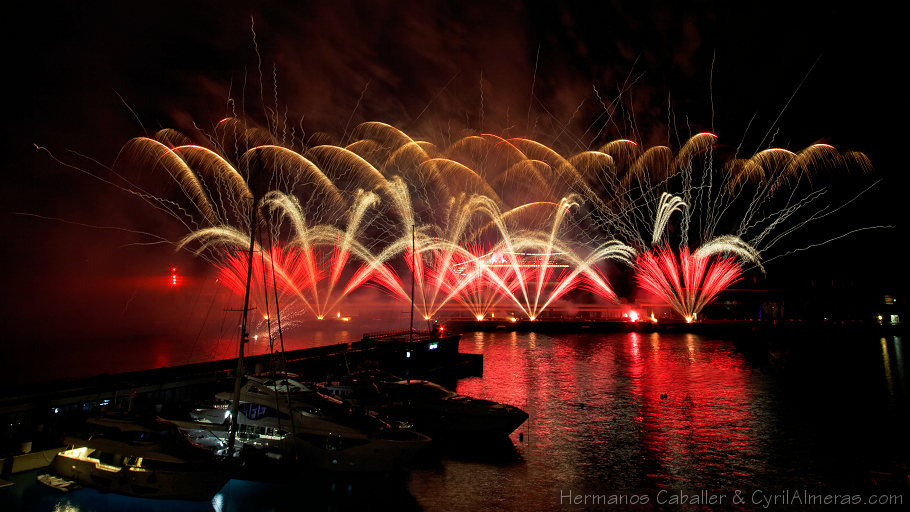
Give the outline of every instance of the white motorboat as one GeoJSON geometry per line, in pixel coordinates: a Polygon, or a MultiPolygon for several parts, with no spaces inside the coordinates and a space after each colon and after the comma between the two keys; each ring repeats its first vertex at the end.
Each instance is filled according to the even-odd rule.
{"type": "MultiPolygon", "coordinates": [[[[240,390],[236,437],[242,448],[239,453],[242,458],[259,457],[295,464],[303,469],[354,472],[391,472],[406,467],[409,462],[431,439],[414,431],[395,429],[374,416],[353,411],[341,401],[321,394],[292,379],[275,380],[250,376],[240,390]]],[[[222,401],[218,406],[194,410],[191,415],[196,422],[223,425],[232,424],[232,414],[229,407],[232,393],[220,393],[215,397],[222,401]]]]}

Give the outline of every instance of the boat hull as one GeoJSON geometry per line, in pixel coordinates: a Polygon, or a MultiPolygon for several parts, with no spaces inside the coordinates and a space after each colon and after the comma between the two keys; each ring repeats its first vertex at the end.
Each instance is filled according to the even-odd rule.
{"type": "Polygon", "coordinates": [[[486,438],[507,437],[527,419],[528,415],[519,409],[512,409],[496,414],[491,414],[487,411],[473,411],[442,403],[438,404],[401,405],[393,404],[380,409],[389,418],[414,424],[415,430],[425,433],[435,439],[486,438]]]}
{"type": "Polygon", "coordinates": [[[287,439],[282,442],[258,443],[245,443],[241,458],[248,460],[258,459],[261,463],[267,461],[290,464],[303,471],[352,473],[394,473],[407,470],[409,464],[428,443],[429,438],[416,441],[374,440],[355,446],[350,446],[351,440],[327,437],[320,439],[287,439]]]}
{"type": "Polygon", "coordinates": [[[50,469],[58,476],[75,481],[81,485],[107,492],[146,498],[197,500],[210,500],[224,485],[228,479],[226,474],[218,470],[202,466],[172,470],[166,469],[137,468],[104,464],[98,459],[90,456],[90,450],[76,448],[58,453],[51,462],[50,469]]]}

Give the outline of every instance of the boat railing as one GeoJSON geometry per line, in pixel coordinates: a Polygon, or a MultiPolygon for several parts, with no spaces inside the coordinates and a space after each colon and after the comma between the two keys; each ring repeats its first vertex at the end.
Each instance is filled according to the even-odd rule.
{"type": "Polygon", "coordinates": [[[363,336],[361,341],[377,341],[386,338],[399,338],[405,336],[410,336],[412,333],[415,340],[431,338],[435,333],[429,330],[414,330],[413,332],[407,329],[401,329],[397,330],[380,331],[365,333],[363,336]]]}

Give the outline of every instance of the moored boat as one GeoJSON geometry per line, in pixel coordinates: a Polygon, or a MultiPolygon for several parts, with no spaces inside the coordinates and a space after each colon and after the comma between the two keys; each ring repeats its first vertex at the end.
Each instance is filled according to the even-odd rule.
{"type": "Polygon", "coordinates": [[[144,419],[124,415],[94,418],[87,421],[87,435],[67,438],[68,448],[58,453],[50,463],[50,470],[59,477],[104,491],[127,495],[151,498],[202,500],[211,499],[229,479],[228,471],[217,461],[211,452],[190,443],[173,423],[158,418],[144,419]]]}
{"type": "Polygon", "coordinates": [[[406,468],[408,464],[430,440],[427,436],[409,430],[393,428],[375,416],[355,411],[341,401],[317,392],[292,379],[284,378],[278,380],[249,376],[240,391],[237,417],[233,419],[228,404],[232,398],[230,393],[221,393],[215,397],[222,401],[219,406],[197,409],[190,414],[196,422],[216,425],[237,422],[237,440],[241,448],[236,455],[243,460],[273,461],[290,464],[305,470],[353,472],[392,472],[406,468]]]}
{"type": "Polygon", "coordinates": [[[46,486],[61,492],[68,492],[76,489],[80,487],[75,481],[65,479],[49,473],[40,473],[36,478],[38,482],[46,486]]]}
{"type": "Polygon", "coordinates": [[[350,377],[342,382],[336,382],[324,385],[326,391],[357,406],[376,411],[388,421],[413,425],[414,429],[427,434],[435,439],[458,438],[487,438],[508,436],[528,418],[528,414],[518,407],[459,394],[435,383],[424,380],[403,380],[384,374],[373,373],[350,377]]]}

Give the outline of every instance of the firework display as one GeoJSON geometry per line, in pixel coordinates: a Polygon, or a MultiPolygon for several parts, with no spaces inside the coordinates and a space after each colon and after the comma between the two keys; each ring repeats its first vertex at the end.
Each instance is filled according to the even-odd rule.
{"type": "Polygon", "coordinates": [[[679,316],[691,322],[716,296],[750,270],[764,272],[764,263],[793,250],[781,248],[804,228],[838,211],[851,200],[833,200],[832,172],[865,173],[872,168],[865,155],[817,143],[799,152],[770,148],[745,159],[720,151],[715,134],[701,133],[690,138],[675,152],[665,145],[644,149],[631,140],[617,140],[568,157],[537,141],[484,134],[466,136],[443,146],[414,138],[390,125],[371,121],[356,127],[345,144],[308,144],[232,117],[221,121],[202,144],[170,129],[126,143],[113,168],[132,193],[181,223],[186,234],[174,244],[214,264],[224,285],[242,292],[248,261],[242,249],[249,242],[253,208],[258,209],[256,255],[253,260],[253,301],[266,312],[270,298],[279,301],[290,320],[333,317],[350,294],[364,285],[379,288],[400,301],[413,303],[418,313],[428,320],[453,307],[480,320],[504,306],[532,321],[566,295],[582,289],[609,302],[622,302],[608,276],[617,271],[634,277],[641,289],[669,305],[679,316]]]}

